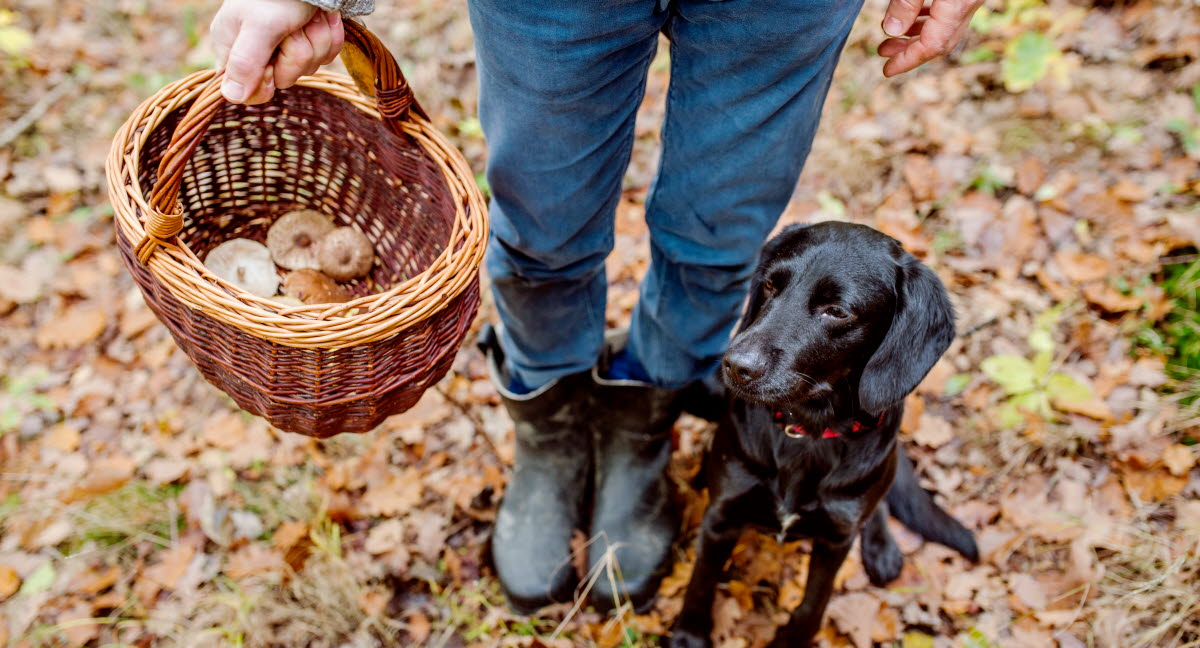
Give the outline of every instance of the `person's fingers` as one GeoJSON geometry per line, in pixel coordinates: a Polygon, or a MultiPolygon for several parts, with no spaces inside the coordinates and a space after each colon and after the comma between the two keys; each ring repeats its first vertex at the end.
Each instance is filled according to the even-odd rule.
{"type": "Polygon", "coordinates": [[[890,77],[910,71],[936,57],[940,52],[932,49],[924,39],[924,34],[907,42],[907,46],[890,58],[885,64],[883,70],[885,77],[890,77]]]}
{"type": "Polygon", "coordinates": [[[313,52],[311,57],[311,61],[321,65],[329,58],[333,43],[332,29],[322,11],[318,13],[303,29],[305,35],[312,47],[313,52]]]}
{"type": "Polygon", "coordinates": [[[884,41],[880,44],[877,51],[879,56],[886,58],[892,58],[907,47],[910,41],[908,39],[896,38],[892,38],[884,41]]]}
{"type": "Polygon", "coordinates": [[[263,76],[258,84],[256,90],[243,102],[247,105],[254,105],[264,103],[270,100],[273,96],[276,89],[274,78],[274,71],[273,66],[268,66],[263,72],[263,76]]]}
{"type": "Polygon", "coordinates": [[[214,62],[216,70],[223,70],[236,33],[236,27],[224,12],[218,11],[210,25],[210,37],[214,51],[214,62]]]}
{"type": "Polygon", "coordinates": [[[339,12],[334,11],[327,13],[332,36],[331,50],[327,60],[321,62],[322,65],[332,63],[338,56],[344,43],[344,28],[341,16],[339,12]]]}
{"type": "Polygon", "coordinates": [[[921,13],[923,6],[923,0],[891,0],[882,23],[883,30],[889,37],[900,37],[908,31],[921,13]]]}
{"type": "Polygon", "coordinates": [[[270,24],[254,23],[244,23],[239,30],[227,59],[225,75],[222,85],[222,93],[226,99],[234,103],[248,102],[251,97],[259,97],[262,90],[261,85],[266,77],[270,75],[270,85],[274,88],[274,74],[266,75],[265,71],[274,54],[275,49],[287,32],[270,24]]]}
{"type": "Polygon", "coordinates": [[[301,76],[311,73],[314,66],[314,50],[305,33],[303,30],[291,33],[280,45],[274,68],[274,81],[275,87],[280,89],[292,87],[301,76]]]}

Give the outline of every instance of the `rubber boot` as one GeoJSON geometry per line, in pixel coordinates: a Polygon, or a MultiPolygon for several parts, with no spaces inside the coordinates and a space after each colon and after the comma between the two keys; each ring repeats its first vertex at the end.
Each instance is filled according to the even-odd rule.
{"type": "Polygon", "coordinates": [[[574,529],[586,530],[585,514],[591,474],[591,445],[587,442],[589,431],[585,417],[591,383],[588,371],[563,377],[527,394],[513,394],[495,331],[487,324],[479,336],[478,346],[486,355],[490,375],[515,426],[515,456],[512,474],[499,508],[491,538],[491,553],[502,589],[512,609],[528,616],[547,604],[571,601],[578,581],[569,549],[574,529]]]}
{"type": "Polygon", "coordinates": [[[592,374],[593,388],[591,418],[595,458],[593,509],[590,529],[589,562],[592,570],[603,570],[590,594],[593,604],[603,612],[629,601],[637,612],[644,612],[651,606],[662,578],[670,563],[672,545],[678,533],[680,522],[672,487],[666,471],[671,455],[671,430],[682,409],[682,389],[668,389],[633,380],[605,379],[607,360],[624,346],[624,334],[609,335],[609,348],[592,374]]]}

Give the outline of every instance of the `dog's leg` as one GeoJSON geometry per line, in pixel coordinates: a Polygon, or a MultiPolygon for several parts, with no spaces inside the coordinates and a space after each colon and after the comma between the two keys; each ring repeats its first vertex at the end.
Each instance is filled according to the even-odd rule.
{"type": "Polygon", "coordinates": [[[884,587],[899,576],[903,566],[903,556],[887,526],[888,510],[886,502],[880,502],[864,526],[860,535],[861,541],[860,549],[864,568],[872,584],[878,587],[884,587]]]}
{"type": "Polygon", "coordinates": [[[738,540],[740,527],[729,523],[720,512],[720,506],[711,505],[705,515],[697,545],[695,565],[685,595],[682,610],[673,627],[671,635],[666,645],[670,648],[708,648],[712,646],[711,635],[713,625],[712,610],[716,589],[724,573],[724,567],[738,540]]]}
{"type": "Polygon", "coordinates": [[[802,603],[792,614],[788,623],[777,631],[776,636],[770,645],[773,648],[794,648],[808,645],[820,628],[826,607],[830,599],[836,574],[844,561],[852,544],[853,535],[843,543],[833,544],[823,540],[814,540],[809,563],[809,571],[802,603]]]}

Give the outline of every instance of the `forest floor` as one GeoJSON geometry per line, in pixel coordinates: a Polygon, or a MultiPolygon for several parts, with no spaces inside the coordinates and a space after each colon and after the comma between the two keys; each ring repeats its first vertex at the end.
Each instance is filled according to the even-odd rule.
{"type": "MultiPolygon", "coordinates": [[[[840,219],[869,224],[895,237],[936,271],[951,290],[959,315],[959,338],[909,401],[902,433],[926,485],[979,539],[983,560],[976,566],[895,526],[907,562],[899,580],[885,588],[870,587],[855,551],[840,573],[819,645],[989,648],[1200,647],[1200,434],[1187,395],[1178,323],[1195,304],[1200,231],[1200,7],[1188,0],[1081,3],[1015,0],[990,4],[954,57],[887,81],[874,54],[884,4],[871,0],[854,30],[837,72],[812,154],[782,223],[840,219]]],[[[413,409],[368,434],[318,441],[273,430],[204,381],[147,308],[119,258],[102,170],[113,134],[138,103],[168,82],[212,63],[205,32],[216,3],[181,0],[10,0],[0,12],[0,521],[0,646],[650,646],[671,626],[691,568],[692,540],[705,497],[689,486],[711,427],[693,418],[680,420],[671,471],[687,516],[675,563],[650,614],[608,617],[566,606],[529,619],[508,612],[485,557],[485,542],[512,462],[512,430],[474,348],[464,346],[450,374],[413,409]]],[[[413,87],[434,121],[482,172],[487,158],[477,119],[472,40],[464,2],[382,0],[368,23],[400,57],[413,87]]],[[[738,546],[714,610],[720,647],[761,647],[800,599],[807,561],[804,546],[749,533],[738,546]]],[[[665,41],[650,75],[610,260],[609,324],[626,323],[649,252],[641,208],[654,171],[669,68],[665,41]]],[[[496,317],[486,297],[480,317],[496,317]]]]}

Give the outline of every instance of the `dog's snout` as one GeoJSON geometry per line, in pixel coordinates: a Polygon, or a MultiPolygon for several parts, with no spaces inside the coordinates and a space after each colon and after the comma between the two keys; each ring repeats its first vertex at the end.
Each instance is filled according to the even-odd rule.
{"type": "Polygon", "coordinates": [[[752,382],[760,378],[766,373],[768,365],[768,359],[761,349],[752,346],[732,349],[725,355],[723,362],[724,371],[727,379],[735,383],[744,384],[752,382]]]}

